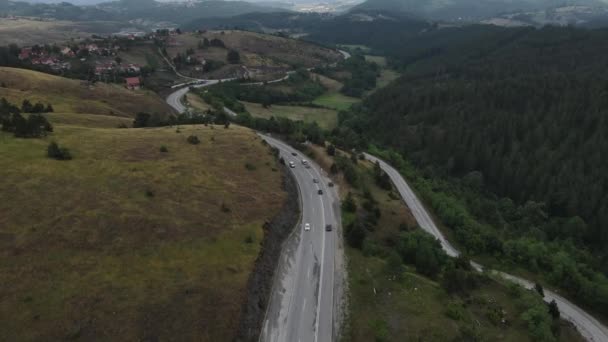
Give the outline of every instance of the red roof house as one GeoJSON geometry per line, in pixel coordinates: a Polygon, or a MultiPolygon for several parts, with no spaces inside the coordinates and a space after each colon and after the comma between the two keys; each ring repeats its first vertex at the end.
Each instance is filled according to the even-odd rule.
{"type": "Polygon", "coordinates": [[[126,88],[128,89],[135,90],[140,88],[141,84],[140,78],[138,77],[130,77],[125,79],[126,83],[126,88]]]}

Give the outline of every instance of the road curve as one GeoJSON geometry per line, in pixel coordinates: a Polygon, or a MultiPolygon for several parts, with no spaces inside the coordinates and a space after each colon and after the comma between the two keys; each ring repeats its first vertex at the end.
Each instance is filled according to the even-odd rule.
{"type": "MultiPolygon", "coordinates": [[[[391,179],[403,199],[412,212],[420,227],[437,238],[448,255],[455,257],[460,254],[447,240],[439,230],[418,198],[406,181],[398,171],[388,164],[380,159],[369,154],[365,153],[365,157],[373,163],[378,162],[382,170],[386,172],[391,179]]],[[[545,294],[544,301],[549,302],[555,300],[560,310],[561,316],[575,325],[581,334],[586,340],[596,342],[608,342],[608,328],[592,316],[576,305],[566,299],[555,293],[545,289],[544,294],[545,294]]],[[[495,271],[490,271],[503,277],[503,278],[518,284],[528,289],[533,288],[535,284],[527,280],[503,272],[495,271]]],[[[483,271],[483,266],[473,262],[472,265],[479,271],[483,271]]]]}
{"type": "Polygon", "coordinates": [[[286,341],[301,342],[328,342],[334,340],[334,281],[336,253],[341,252],[338,247],[340,227],[340,207],[339,196],[335,188],[328,186],[330,180],[314,162],[308,161],[310,168],[306,168],[302,163],[303,156],[296,150],[276,139],[261,135],[272,146],[278,148],[286,163],[293,162],[296,167],[291,169],[298,184],[302,209],[301,225],[288,240],[284,246],[262,331],[259,341],[280,342],[286,341]],[[306,223],[310,224],[310,231],[305,231],[303,227],[306,223]],[[332,225],[332,231],[326,231],[326,225],[332,225]],[[319,183],[314,183],[312,179],[317,179],[319,183]],[[318,194],[320,189],[324,194],[318,194]]]}

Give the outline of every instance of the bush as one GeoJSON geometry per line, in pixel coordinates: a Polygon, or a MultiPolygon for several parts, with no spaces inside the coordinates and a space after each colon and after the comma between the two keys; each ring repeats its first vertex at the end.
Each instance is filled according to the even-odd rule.
{"type": "Polygon", "coordinates": [[[167,151],[168,153],[168,149],[167,147],[163,145],[163,146],[160,147],[160,152],[166,153],[167,151]]]}
{"type": "Polygon", "coordinates": [[[195,145],[200,143],[200,141],[198,137],[194,135],[190,135],[187,139],[187,142],[191,144],[195,145]]]}
{"type": "Polygon", "coordinates": [[[355,202],[354,197],[351,192],[349,192],[346,197],[342,205],[342,208],[344,211],[353,213],[356,212],[357,208],[357,206],[355,202]]]}
{"type": "Polygon", "coordinates": [[[133,127],[135,128],[148,127],[151,116],[150,114],[142,112],[136,114],[136,118],[133,122],[133,127]]]}
{"type": "Polygon", "coordinates": [[[48,145],[47,150],[47,156],[50,158],[58,160],[71,160],[72,158],[71,154],[67,148],[60,148],[58,144],[56,142],[52,142],[48,145]]]}
{"type": "Polygon", "coordinates": [[[256,169],[255,165],[254,165],[250,163],[246,163],[245,166],[246,169],[250,171],[252,171],[256,170],[256,169]]]}

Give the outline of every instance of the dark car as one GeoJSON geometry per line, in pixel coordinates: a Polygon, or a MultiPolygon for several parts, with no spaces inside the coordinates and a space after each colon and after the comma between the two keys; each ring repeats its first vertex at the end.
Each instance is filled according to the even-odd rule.
{"type": "Polygon", "coordinates": [[[332,226],[333,225],[329,224],[327,226],[326,224],[325,230],[328,232],[332,231],[332,226]]]}
{"type": "Polygon", "coordinates": [[[333,182],[329,182],[328,185],[330,187],[334,187],[334,183],[333,182]]]}
{"type": "Polygon", "coordinates": [[[321,189],[319,189],[318,192],[319,195],[323,195],[323,190],[321,189]]]}
{"type": "Polygon", "coordinates": [[[296,152],[292,152],[293,157],[294,156],[297,156],[297,153],[296,152]]]}

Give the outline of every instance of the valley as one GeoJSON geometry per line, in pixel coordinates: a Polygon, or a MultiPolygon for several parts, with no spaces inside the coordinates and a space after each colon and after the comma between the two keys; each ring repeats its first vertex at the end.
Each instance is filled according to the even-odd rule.
{"type": "Polygon", "coordinates": [[[605,161],[605,48],[608,37],[603,25],[607,6],[592,1],[578,0],[566,7],[541,0],[432,2],[369,0],[362,3],[292,4],[212,1],[168,2],[146,0],[107,2],[88,6],[0,1],[0,254],[0,333],[0,340],[287,341],[608,341],[608,295],[605,161]]]}

